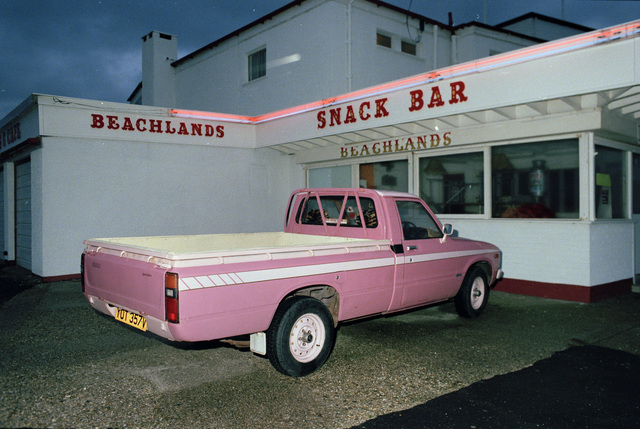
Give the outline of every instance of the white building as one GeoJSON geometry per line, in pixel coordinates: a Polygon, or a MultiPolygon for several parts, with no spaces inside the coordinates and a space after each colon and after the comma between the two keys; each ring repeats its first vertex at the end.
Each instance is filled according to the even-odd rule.
{"type": "Polygon", "coordinates": [[[182,58],[177,60],[177,37],[155,31],[143,36],[143,81],[130,97],[131,103],[247,115],[258,115],[331,97],[447,66],[497,54],[584,32],[591,29],[532,13],[493,28],[476,22],[455,26],[447,25],[379,1],[365,0],[352,1],[336,0],[298,0],[182,58]]]}
{"type": "Polygon", "coordinates": [[[640,76],[640,21],[591,33],[533,14],[494,28],[478,24],[451,27],[374,1],[357,0],[353,2],[308,0],[296,2],[180,60],[175,60],[176,38],[153,31],[143,38],[143,82],[130,99],[159,107],[118,104],[40,95],[33,95],[1,121],[2,241],[5,257],[50,280],[78,275],[82,241],[89,237],[266,231],[281,229],[288,192],[302,186],[361,186],[408,191],[421,196],[463,236],[494,242],[504,251],[505,290],[589,302],[630,290],[635,274],[640,272],[636,221],[640,214],[640,148],[638,141],[640,76]],[[555,37],[562,30],[578,35],[540,45],[541,39],[555,37]]]}

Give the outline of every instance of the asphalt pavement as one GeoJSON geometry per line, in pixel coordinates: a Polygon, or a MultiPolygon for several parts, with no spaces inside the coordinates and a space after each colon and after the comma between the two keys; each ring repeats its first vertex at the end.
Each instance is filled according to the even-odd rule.
{"type": "Polygon", "coordinates": [[[77,280],[45,284],[16,267],[0,267],[0,345],[0,427],[87,427],[206,428],[272,427],[287,428],[567,428],[640,427],[640,294],[633,293],[592,304],[584,304],[492,292],[486,312],[477,320],[460,319],[451,303],[396,315],[343,324],[338,331],[334,352],[322,369],[306,377],[296,379],[283,376],[270,367],[269,360],[218,342],[191,344],[170,343],[129,327],[93,311],[83,297],[77,280]]]}

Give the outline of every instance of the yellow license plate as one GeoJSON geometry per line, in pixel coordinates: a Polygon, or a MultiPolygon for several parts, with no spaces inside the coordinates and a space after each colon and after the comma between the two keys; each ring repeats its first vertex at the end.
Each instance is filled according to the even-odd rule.
{"type": "Polygon", "coordinates": [[[115,319],[129,325],[134,327],[143,331],[147,331],[147,322],[145,317],[134,313],[129,312],[123,309],[117,308],[116,310],[115,319]]]}

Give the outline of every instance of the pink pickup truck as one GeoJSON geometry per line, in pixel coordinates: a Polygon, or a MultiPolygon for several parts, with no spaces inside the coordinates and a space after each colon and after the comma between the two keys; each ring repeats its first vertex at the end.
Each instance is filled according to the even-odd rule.
{"type": "Polygon", "coordinates": [[[451,224],[442,225],[423,201],[411,194],[360,189],[301,189],[291,195],[286,215],[284,232],[93,239],[85,241],[86,248],[82,256],[83,293],[95,309],[131,326],[176,341],[201,341],[248,336],[252,352],[267,356],[277,370],[289,376],[305,376],[322,366],[332,351],[337,325],[342,321],[390,313],[453,299],[459,315],[471,318],[481,315],[486,305],[490,289],[502,275],[500,250],[492,244],[452,237],[451,224]]]}

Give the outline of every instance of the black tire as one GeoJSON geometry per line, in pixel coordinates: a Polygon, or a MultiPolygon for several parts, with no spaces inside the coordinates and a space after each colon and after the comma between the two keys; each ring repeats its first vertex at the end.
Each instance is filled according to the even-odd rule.
{"type": "Polygon", "coordinates": [[[475,318],[482,314],[488,302],[490,289],[485,273],[480,267],[472,267],[467,273],[460,288],[455,298],[455,306],[459,315],[466,318],[475,318]]]}
{"type": "Polygon", "coordinates": [[[285,375],[296,377],[301,377],[309,374],[317,370],[326,362],[332,351],[335,339],[335,333],[332,316],[326,306],[317,299],[306,297],[293,297],[284,301],[277,310],[270,327],[267,332],[267,355],[274,368],[285,375]]]}

